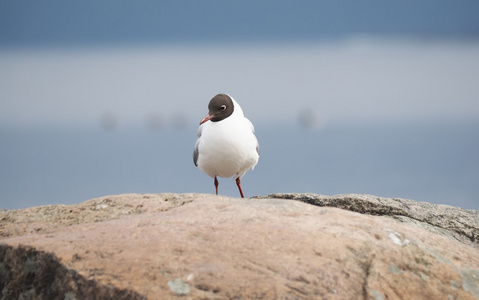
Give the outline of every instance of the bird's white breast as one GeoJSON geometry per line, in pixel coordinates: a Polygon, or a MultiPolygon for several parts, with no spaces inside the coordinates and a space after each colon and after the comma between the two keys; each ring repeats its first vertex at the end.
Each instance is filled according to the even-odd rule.
{"type": "Polygon", "coordinates": [[[212,177],[218,176],[223,177],[230,177],[236,175],[241,178],[250,168],[254,168],[258,161],[259,155],[257,151],[258,142],[254,134],[254,128],[250,121],[241,114],[236,113],[219,122],[213,122],[209,121],[200,126],[199,130],[201,135],[197,142],[198,150],[199,154],[197,163],[200,170],[212,177]]]}

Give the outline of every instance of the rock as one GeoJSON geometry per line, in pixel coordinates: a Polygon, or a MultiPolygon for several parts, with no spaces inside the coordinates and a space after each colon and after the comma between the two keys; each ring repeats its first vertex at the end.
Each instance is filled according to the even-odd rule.
{"type": "Polygon", "coordinates": [[[419,202],[411,200],[398,198],[387,198],[370,195],[347,194],[343,195],[328,196],[315,194],[301,193],[283,193],[281,194],[272,194],[265,197],[257,197],[255,198],[263,198],[292,199],[319,206],[335,207],[365,214],[391,217],[399,221],[416,225],[432,232],[452,238],[479,249],[479,211],[475,210],[468,210],[446,205],[438,205],[425,202],[419,202]]]}
{"type": "Polygon", "coordinates": [[[172,194],[162,194],[160,199],[158,195],[148,194],[122,194],[124,195],[107,196],[83,202],[77,205],[54,205],[35,207],[19,210],[0,210],[0,238],[12,236],[23,235],[30,233],[45,233],[57,230],[66,226],[96,222],[101,222],[119,218],[123,216],[134,215],[149,212],[156,212],[165,211],[192,201],[206,197],[206,195],[190,194],[184,194],[180,195],[172,194]]]}
{"type": "Polygon", "coordinates": [[[54,254],[36,250],[32,247],[19,246],[17,247],[8,247],[0,245],[0,279],[1,299],[64,299],[68,300],[79,299],[146,299],[145,297],[131,290],[119,289],[112,286],[102,284],[94,280],[89,280],[79,274],[74,270],[67,267],[60,262],[54,254]]]}
{"type": "MultiPolygon", "coordinates": [[[[277,199],[239,199],[208,195],[186,194],[158,194],[142,195],[132,194],[105,197],[70,206],[49,206],[0,212],[0,292],[3,299],[366,299],[479,299],[479,250],[474,247],[474,241],[465,242],[454,236],[442,235],[419,226],[426,219],[414,218],[415,222],[405,223],[389,216],[410,218],[425,203],[393,201],[389,209],[384,198],[363,195],[333,196],[329,199],[336,204],[349,197],[360,213],[333,207],[321,207],[293,200],[277,199]]],[[[472,236],[477,236],[475,223],[476,219],[471,222],[472,236]]],[[[439,221],[431,226],[446,230],[439,221]]],[[[459,223],[466,227],[467,217],[459,223]]],[[[449,208],[435,207],[450,212],[449,208]]]]}

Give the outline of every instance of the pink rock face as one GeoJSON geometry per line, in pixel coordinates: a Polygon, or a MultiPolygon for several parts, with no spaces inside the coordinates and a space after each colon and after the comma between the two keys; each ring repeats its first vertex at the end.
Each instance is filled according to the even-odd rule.
{"type": "MultiPolygon", "coordinates": [[[[53,217],[40,221],[41,208],[36,208],[39,213],[32,213],[32,209],[10,212],[9,221],[2,220],[1,243],[13,249],[25,244],[38,250],[53,253],[63,265],[85,278],[103,286],[112,286],[120,290],[128,290],[150,299],[411,299],[479,299],[479,250],[468,245],[386,217],[364,215],[336,208],[319,207],[292,200],[266,199],[243,199],[191,194],[159,194],[155,195],[120,195],[95,199],[78,205],[57,207],[53,217]]],[[[76,293],[66,289],[72,296],[76,293]]]]}

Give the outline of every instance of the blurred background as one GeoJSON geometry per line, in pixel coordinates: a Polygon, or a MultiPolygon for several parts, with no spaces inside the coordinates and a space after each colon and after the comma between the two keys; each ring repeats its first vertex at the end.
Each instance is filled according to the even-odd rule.
{"type": "MultiPolygon", "coordinates": [[[[228,93],[240,103],[246,115],[254,124],[261,148],[260,160],[255,170],[247,173],[242,182],[246,197],[279,192],[307,192],[324,194],[363,193],[479,209],[479,1],[410,0],[393,2],[376,0],[314,1],[166,1],[86,0],[0,1],[0,210],[50,204],[71,204],[110,194],[131,193],[214,193],[213,180],[194,167],[192,156],[198,123],[206,115],[208,101],[218,93],[228,93]]],[[[234,181],[220,178],[220,194],[239,197],[234,181]]]]}

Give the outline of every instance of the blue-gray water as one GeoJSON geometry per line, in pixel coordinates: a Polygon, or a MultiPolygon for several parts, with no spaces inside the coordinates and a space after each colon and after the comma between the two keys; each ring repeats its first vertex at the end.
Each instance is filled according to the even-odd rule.
{"type": "MultiPolygon", "coordinates": [[[[388,197],[398,197],[479,210],[479,123],[416,123],[348,126],[330,124],[321,130],[309,130],[295,124],[271,125],[256,123],[256,131],[261,147],[260,161],[255,170],[247,173],[243,180],[243,186],[246,196],[263,195],[276,192],[308,192],[326,194],[355,193],[365,193],[388,197]]],[[[134,193],[189,192],[214,193],[213,180],[193,166],[192,151],[196,138],[196,127],[191,124],[182,129],[166,129],[155,131],[144,128],[116,128],[111,131],[96,129],[16,129],[0,128],[0,208],[11,209],[50,204],[70,204],[109,194],[134,193]]],[[[219,193],[230,196],[239,196],[234,183],[231,179],[221,179],[219,193]]]]}

